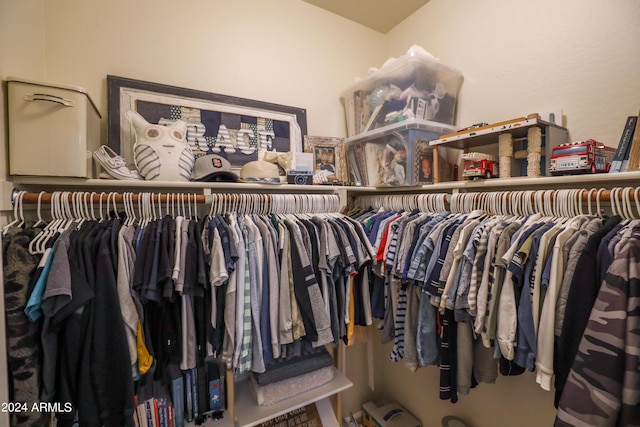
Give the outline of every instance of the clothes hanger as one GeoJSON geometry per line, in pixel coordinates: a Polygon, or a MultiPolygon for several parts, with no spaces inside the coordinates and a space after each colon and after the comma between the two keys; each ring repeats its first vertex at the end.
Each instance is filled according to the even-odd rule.
{"type": "Polygon", "coordinates": [[[59,233],[63,232],[65,230],[73,223],[73,219],[69,202],[70,192],[65,191],[60,193],[57,202],[61,219],[39,243],[38,252],[44,254],[51,239],[59,233]]]}
{"type": "Polygon", "coordinates": [[[137,194],[137,202],[138,220],[138,224],[141,228],[142,227],[143,215],[143,211],[142,213],[143,207],[143,193],[139,192],[137,194]]]}
{"type": "Polygon", "coordinates": [[[110,193],[107,193],[106,200],[105,217],[104,218],[105,220],[109,220],[110,219],[111,205],[112,192],[108,192],[110,193]]]}
{"type": "Polygon", "coordinates": [[[588,206],[587,204],[588,210],[588,215],[590,216],[594,216],[594,213],[592,209],[592,199],[594,198],[593,195],[594,194],[598,191],[596,190],[598,189],[592,188],[588,190],[587,194],[587,198],[588,206]]]}
{"type": "Polygon", "coordinates": [[[26,193],[26,191],[20,194],[19,199],[19,211],[20,221],[17,226],[18,227],[22,228],[23,227],[25,223],[24,208],[23,199],[26,193]]]}
{"type": "Polygon", "coordinates": [[[56,196],[57,198],[57,192],[52,192],[50,200],[50,211],[51,219],[47,225],[42,229],[40,233],[33,238],[29,244],[28,250],[31,255],[39,254],[39,243],[49,231],[49,230],[57,220],[57,213],[54,207],[56,196]]]}
{"type": "Polygon", "coordinates": [[[156,203],[154,195],[152,192],[148,193],[149,201],[149,207],[148,205],[150,222],[158,220],[157,219],[156,203]]]}
{"type": "Polygon", "coordinates": [[[604,188],[601,188],[597,190],[596,195],[596,211],[597,209],[596,215],[600,217],[603,217],[602,213],[601,204],[601,195],[604,190],[604,188]]]}
{"type": "Polygon", "coordinates": [[[617,191],[618,187],[615,187],[610,190],[610,204],[613,216],[618,215],[623,216],[619,212],[617,208],[617,191]]]}
{"type": "Polygon", "coordinates": [[[46,192],[42,191],[41,191],[38,196],[37,203],[37,216],[38,220],[37,221],[33,226],[33,227],[37,227],[46,223],[43,218],[42,215],[41,211],[42,205],[42,198],[46,192]]]}
{"type": "Polygon", "coordinates": [[[74,195],[74,203],[76,206],[75,210],[76,214],[77,223],[75,227],[77,229],[86,221],[87,217],[84,207],[85,193],[83,192],[75,192],[74,195]]]}
{"type": "Polygon", "coordinates": [[[114,213],[113,219],[117,219],[119,217],[119,213],[117,209],[117,205],[116,198],[117,194],[118,193],[114,192],[112,193],[111,194],[111,200],[113,208],[112,212],[114,213]]]}
{"type": "Polygon", "coordinates": [[[130,192],[129,197],[128,196],[132,216],[131,220],[131,224],[132,226],[136,225],[138,226],[140,225],[141,217],[139,216],[140,210],[140,195],[138,192],[137,203],[137,208],[139,209],[136,209],[136,203],[134,203],[134,194],[130,192]]]}
{"type": "Polygon", "coordinates": [[[15,198],[14,199],[14,204],[13,208],[14,220],[12,221],[4,227],[3,226],[2,233],[5,234],[8,230],[8,229],[12,227],[20,222],[19,216],[19,212],[18,212],[21,199],[21,197],[27,192],[25,191],[19,191],[15,198]]]}
{"type": "Polygon", "coordinates": [[[102,202],[103,196],[107,193],[101,192],[99,195],[99,222],[102,222],[104,219],[103,205],[102,202]]]}
{"type": "Polygon", "coordinates": [[[122,195],[123,203],[123,207],[125,214],[125,218],[122,225],[125,226],[129,226],[131,219],[131,208],[129,202],[129,192],[124,192],[122,195]]]}
{"type": "Polygon", "coordinates": [[[140,229],[141,228],[145,228],[147,223],[147,219],[146,198],[146,193],[142,192],[144,193],[138,193],[138,212],[140,217],[139,222],[140,229]]]}
{"type": "Polygon", "coordinates": [[[631,221],[637,220],[636,219],[633,213],[630,197],[630,193],[632,189],[629,187],[625,187],[623,190],[622,194],[624,201],[623,205],[627,215],[631,221]]]}

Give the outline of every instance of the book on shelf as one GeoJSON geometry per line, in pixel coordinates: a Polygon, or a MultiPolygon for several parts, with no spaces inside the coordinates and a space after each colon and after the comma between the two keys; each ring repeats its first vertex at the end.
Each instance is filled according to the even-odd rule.
{"type": "Polygon", "coordinates": [[[160,427],[169,427],[168,405],[167,398],[157,398],[156,400],[158,411],[158,419],[160,427]]]}
{"type": "Polygon", "coordinates": [[[134,409],[133,419],[134,427],[141,427],[140,425],[139,418],[137,410],[138,406],[138,396],[136,395],[134,395],[134,409]]]}
{"type": "Polygon", "coordinates": [[[184,427],[184,416],[185,394],[184,379],[182,373],[177,365],[173,364],[169,366],[170,384],[172,403],[173,418],[175,419],[175,427],[184,427]]]}
{"type": "Polygon", "coordinates": [[[364,147],[365,167],[367,185],[378,186],[382,184],[382,180],[384,156],[384,145],[375,143],[366,143],[364,147]]]}
{"type": "MultiPolygon", "coordinates": [[[[640,170],[640,124],[636,122],[636,125],[631,140],[629,149],[628,162],[628,171],[635,171],[640,170]]],[[[635,117],[640,121],[637,116],[635,117]]]]}
{"type": "Polygon", "coordinates": [[[141,427],[148,427],[147,421],[146,406],[145,402],[144,402],[137,404],[136,410],[138,418],[138,425],[141,427]]]}
{"type": "Polygon", "coordinates": [[[223,378],[221,378],[219,366],[214,360],[208,360],[207,363],[208,396],[208,410],[220,410],[224,409],[224,400],[222,394],[222,384],[223,378]]]}
{"type": "Polygon", "coordinates": [[[362,144],[357,144],[355,150],[356,148],[356,160],[362,175],[363,185],[366,186],[370,185],[368,181],[367,173],[365,156],[364,147],[362,144]]]}
{"type": "Polygon", "coordinates": [[[157,407],[155,403],[155,398],[150,398],[144,402],[146,409],[146,417],[147,427],[159,427],[157,421],[157,407]]]}
{"type": "Polygon", "coordinates": [[[191,383],[192,405],[191,409],[192,413],[192,419],[196,419],[200,416],[199,408],[199,404],[198,381],[198,367],[191,369],[191,383]]]}
{"type": "Polygon", "coordinates": [[[631,143],[638,120],[638,116],[629,116],[626,121],[618,146],[614,154],[614,157],[609,172],[613,173],[627,170],[629,161],[631,143]]]}

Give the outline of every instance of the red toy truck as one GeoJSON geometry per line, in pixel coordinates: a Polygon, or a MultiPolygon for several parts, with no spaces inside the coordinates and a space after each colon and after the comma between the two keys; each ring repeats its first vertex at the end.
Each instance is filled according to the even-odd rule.
{"type": "Polygon", "coordinates": [[[462,159],[464,160],[464,164],[463,177],[467,179],[482,178],[490,178],[499,176],[498,166],[498,162],[496,161],[494,156],[483,153],[474,153],[467,153],[462,155],[462,159]]]}
{"type": "Polygon", "coordinates": [[[579,173],[591,173],[608,172],[615,152],[614,148],[605,146],[604,144],[592,139],[587,140],[562,144],[557,146],[552,149],[552,155],[550,161],[550,171],[552,175],[557,175],[579,173]]]}

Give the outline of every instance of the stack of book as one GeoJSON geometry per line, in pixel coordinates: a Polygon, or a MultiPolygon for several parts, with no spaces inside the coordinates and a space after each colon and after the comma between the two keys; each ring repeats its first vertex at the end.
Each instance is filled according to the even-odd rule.
{"type": "Polygon", "coordinates": [[[221,419],[225,408],[224,387],[224,371],[220,369],[215,361],[207,361],[205,365],[183,371],[173,364],[169,368],[169,386],[154,382],[152,386],[140,385],[138,392],[134,397],[137,410],[134,416],[134,423],[136,427],[184,427],[185,423],[194,422],[199,425],[207,418],[221,419]]]}

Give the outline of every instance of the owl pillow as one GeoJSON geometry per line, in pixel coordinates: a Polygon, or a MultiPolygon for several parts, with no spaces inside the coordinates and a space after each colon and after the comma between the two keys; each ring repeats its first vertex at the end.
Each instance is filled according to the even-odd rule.
{"type": "Polygon", "coordinates": [[[187,123],[180,119],[169,126],[158,125],[149,123],[137,112],[133,110],[127,110],[126,115],[134,127],[136,135],[136,142],[134,146],[134,162],[140,174],[146,180],[169,181],[189,181],[194,164],[194,156],[186,140],[186,133],[187,123]]]}

